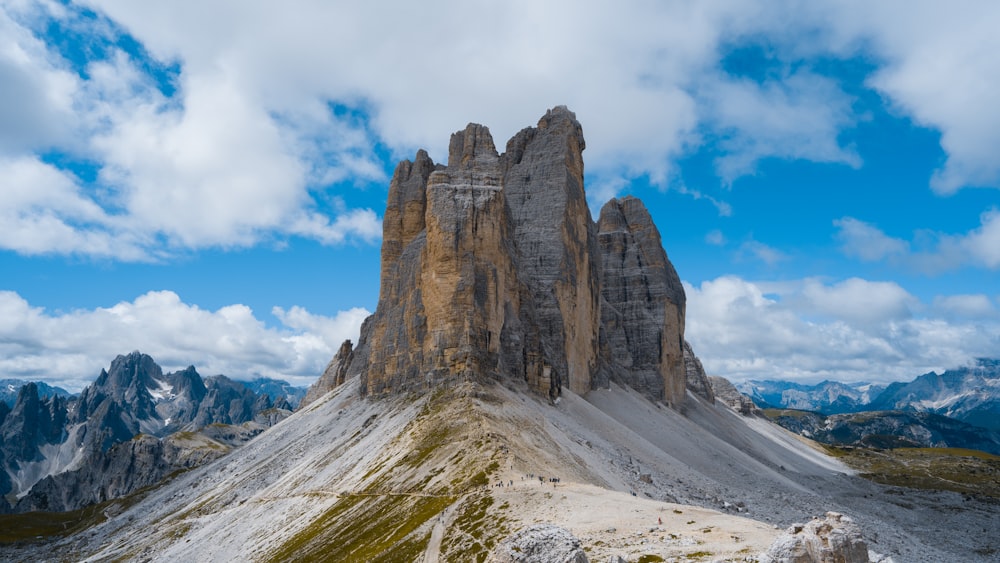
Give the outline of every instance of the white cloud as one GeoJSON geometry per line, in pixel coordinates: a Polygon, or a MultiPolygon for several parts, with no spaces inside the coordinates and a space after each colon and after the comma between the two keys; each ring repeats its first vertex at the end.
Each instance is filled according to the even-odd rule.
{"type": "Polygon", "coordinates": [[[842,242],[841,250],[845,255],[872,262],[885,261],[891,264],[901,265],[926,273],[938,273],[963,267],[974,267],[995,270],[1000,268],[1000,210],[991,209],[981,214],[979,226],[963,234],[949,234],[927,231],[917,232],[919,246],[902,239],[890,237],[875,226],[847,216],[833,223],[839,229],[835,236],[842,242]]]}
{"type": "Polygon", "coordinates": [[[30,150],[45,148],[64,139],[71,129],[73,120],[72,102],[77,80],[74,75],[60,68],[43,43],[15,21],[13,15],[21,15],[15,7],[9,11],[0,7],[0,84],[4,84],[0,91],[0,155],[6,152],[15,154],[30,150]]]}
{"type": "Polygon", "coordinates": [[[748,255],[763,262],[769,266],[773,266],[778,263],[789,259],[788,255],[777,249],[755,240],[749,240],[740,245],[740,253],[744,255],[748,255]]]}
{"type": "MultiPolygon", "coordinates": [[[[676,160],[713,141],[722,153],[715,163],[724,183],[753,172],[767,157],[860,165],[860,156],[840,138],[858,122],[853,99],[837,81],[820,73],[818,59],[861,57],[876,66],[866,85],[884,95],[899,112],[940,131],[948,161],[935,177],[934,187],[945,194],[968,184],[1000,186],[1000,166],[991,148],[1000,145],[1000,65],[995,2],[968,3],[962,10],[931,2],[834,3],[728,2],[610,4],[518,1],[488,6],[431,1],[415,6],[297,0],[276,8],[258,4],[182,0],[151,6],[120,0],[90,0],[98,17],[82,17],[79,5],[6,1],[0,10],[0,135],[0,153],[10,159],[49,145],[101,167],[100,181],[81,196],[121,219],[115,226],[149,254],[184,248],[247,246],[278,236],[312,236],[329,243],[354,237],[369,241],[372,221],[354,222],[364,210],[348,210],[346,218],[318,216],[317,203],[335,183],[385,181],[378,143],[395,157],[408,157],[420,146],[442,161],[450,133],[472,120],[489,125],[500,143],[554,104],[569,104],[586,126],[588,170],[603,199],[618,193],[627,180],[640,176],[714,203],[725,216],[732,210],[710,194],[686,188],[676,175],[676,160]],[[37,35],[51,18],[100,44],[108,54],[90,62],[81,76],[37,35]],[[777,70],[758,80],[727,75],[720,61],[732,48],[763,44],[777,70]],[[113,45],[122,28],[135,37],[159,65],[178,69],[168,78],[177,92],[164,95],[144,64],[113,45]],[[360,224],[359,232],[336,228],[360,224]]],[[[1000,263],[988,231],[983,245],[966,248],[987,263],[1000,263]]],[[[92,229],[77,225],[73,233],[86,238],[92,229]]],[[[84,254],[92,244],[67,245],[84,254]]]]}
{"type": "Polygon", "coordinates": [[[939,296],[933,300],[933,309],[946,318],[956,318],[983,319],[996,318],[998,311],[988,296],[981,294],[959,294],[961,295],[939,296]]]}
{"type": "Polygon", "coordinates": [[[876,282],[855,278],[851,278],[840,282],[829,285],[817,279],[805,279],[800,293],[806,299],[806,311],[814,311],[822,314],[826,317],[843,320],[855,325],[901,321],[912,316],[911,308],[918,303],[917,299],[900,286],[894,282],[876,282]]]}
{"type": "Polygon", "coordinates": [[[970,0],[957,5],[925,0],[894,0],[878,2],[852,0],[835,3],[810,3],[800,23],[817,25],[818,29],[826,30],[824,47],[846,53],[867,53],[878,67],[867,82],[894,103],[898,111],[920,124],[940,130],[941,143],[948,160],[932,179],[932,188],[946,195],[968,185],[1000,187],[1000,164],[992,147],[1000,146],[1000,113],[994,101],[1000,97],[1000,60],[995,55],[1000,49],[1000,36],[996,32],[996,22],[1000,20],[1000,4],[989,0],[970,0]]]}
{"type": "Polygon", "coordinates": [[[32,306],[17,293],[0,290],[0,372],[6,376],[46,380],[77,390],[90,383],[115,356],[137,349],[150,355],[167,371],[194,365],[204,376],[222,373],[235,379],[248,379],[259,375],[285,379],[297,384],[308,384],[320,374],[343,340],[350,338],[356,341],[363,320],[369,313],[359,308],[343,311],[332,317],[315,315],[297,306],[287,311],[276,308],[274,313],[283,325],[269,328],[246,306],[237,304],[210,311],[183,302],[177,294],[169,291],[149,292],[130,302],[121,302],[111,307],[67,312],[51,312],[32,306]]]}
{"type": "Polygon", "coordinates": [[[856,167],[861,165],[860,157],[852,150],[838,144],[838,134],[857,120],[851,108],[852,101],[834,81],[813,73],[800,71],[791,73],[778,80],[768,80],[762,83],[746,79],[729,79],[719,75],[706,86],[703,97],[711,107],[706,118],[720,137],[718,147],[725,153],[716,160],[717,171],[726,184],[730,184],[738,177],[753,173],[759,160],[770,157],[840,163],[856,167]]]}
{"type": "Polygon", "coordinates": [[[4,158],[0,155],[0,219],[4,226],[0,231],[0,248],[5,248],[29,255],[53,253],[80,254],[102,257],[114,257],[133,260],[142,258],[146,253],[140,248],[141,242],[130,232],[120,232],[118,218],[107,214],[104,209],[84,195],[76,179],[57,169],[32,157],[4,158]]]}
{"type": "Polygon", "coordinates": [[[963,365],[974,357],[994,355],[1000,344],[1000,323],[995,316],[989,319],[976,315],[953,315],[947,318],[911,315],[909,310],[919,308],[914,298],[896,284],[853,279],[831,284],[812,279],[791,283],[755,283],[734,276],[724,276],[695,286],[685,283],[687,298],[687,336],[710,373],[735,379],[786,379],[816,382],[822,379],[885,381],[910,379],[924,372],[963,365]]]}
{"type": "Polygon", "coordinates": [[[873,225],[851,217],[845,217],[833,222],[838,229],[836,236],[842,243],[841,249],[845,255],[858,258],[865,261],[875,261],[902,256],[909,252],[909,244],[905,241],[890,237],[873,225]]]}
{"type": "Polygon", "coordinates": [[[711,245],[718,246],[722,246],[726,243],[726,239],[723,233],[720,230],[716,229],[708,232],[705,236],[705,242],[711,245]]]}
{"type": "MultiPolygon", "coordinates": [[[[386,180],[372,148],[380,140],[399,158],[422,146],[442,161],[449,134],[472,119],[488,124],[501,142],[553,105],[567,103],[587,126],[588,166],[610,197],[619,191],[610,179],[645,175],[662,187],[673,183],[673,159],[700,143],[702,119],[724,129],[732,154],[727,178],[752,169],[757,160],[767,157],[845,160],[836,138],[843,97],[799,73],[762,86],[726,81],[718,69],[719,45],[752,30],[763,8],[710,2],[691,7],[650,4],[630,9],[607,5],[509,3],[490,7],[489,25],[470,27],[466,22],[484,20],[479,7],[442,3],[390,10],[371,4],[332,4],[303,0],[276,10],[245,4],[177,2],[154,7],[110,0],[89,3],[124,27],[161,63],[178,65],[177,92],[167,99],[132,58],[119,51],[88,66],[88,78],[76,87],[75,108],[84,121],[77,150],[103,165],[101,179],[114,192],[100,204],[122,208],[131,228],[150,240],[164,240],[168,247],[237,246],[253,244],[270,232],[287,233],[283,225],[307,225],[294,231],[309,236],[323,220],[310,216],[311,190],[342,180],[386,180]],[[369,119],[363,124],[333,117],[328,105],[334,102],[361,109],[369,119]],[[702,102],[698,95],[707,86],[719,85],[718,95],[702,102]]],[[[73,9],[62,9],[63,22],[113,37],[116,28],[100,18],[83,21],[73,9]]],[[[723,201],[678,187],[714,203],[724,215],[732,212],[723,201]]],[[[343,237],[319,229],[318,239],[333,242],[343,237]]]]}

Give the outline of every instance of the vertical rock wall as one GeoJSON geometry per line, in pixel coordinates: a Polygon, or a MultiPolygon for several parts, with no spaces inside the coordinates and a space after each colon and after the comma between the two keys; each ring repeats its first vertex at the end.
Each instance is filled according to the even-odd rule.
{"type": "Polygon", "coordinates": [[[603,261],[601,282],[602,318],[612,377],[652,397],[660,398],[672,405],[679,405],[684,396],[686,374],[683,358],[683,341],[685,306],[686,302],[682,285],[662,246],[659,233],[643,203],[634,197],[609,200],[602,208],[598,224],[598,237],[603,261]]]}

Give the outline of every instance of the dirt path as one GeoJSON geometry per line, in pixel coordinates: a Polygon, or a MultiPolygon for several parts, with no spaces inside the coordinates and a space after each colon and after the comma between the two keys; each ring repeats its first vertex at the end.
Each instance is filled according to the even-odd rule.
{"type": "Polygon", "coordinates": [[[438,516],[424,555],[423,563],[439,563],[439,559],[442,539],[446,530],[451,523],[454,509],[465,500],[466,495],[464,495],[444,509],[438,516]]]}

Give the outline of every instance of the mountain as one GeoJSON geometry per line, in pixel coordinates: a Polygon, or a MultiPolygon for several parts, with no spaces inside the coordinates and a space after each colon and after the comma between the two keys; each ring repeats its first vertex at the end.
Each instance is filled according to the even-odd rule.
{"type": "Polygon", "coordinates": [[[908,383],[893,383],[869,404],[870,410],[908,410],[933,413],[948,416],[978,426],[1000,431],[1000,359],[978,359],[974,365],[945,371],[941,374],[931,372],[920,376],[908,383]]]}
{"type": "MultiPolygon", "coordinates": [[[[24,380],[16,379],[0,379],[0,403],[4,404],[9,408],[14,406],[21,388],[29,382],[24,380]]],[[[34,383],[38,390],[39,398],[46,399],[53,396],[58,396],[67,398],[72,395],[66,390],[56,386],[51,386],[43,382],[39,381],[34,383]]]]}
{"type": "Polygon", "coordinates": [[[423,151],[396,167],[384,215],[380,297],[376,310],[363,324],[357,345],[346,341],[295,413],[229,454],[76,518],[73,531],[34,542],[39,518],[3,518],[0,523],[15,543],[0,546],[0,559],[54,559],[67,552],[82,560],[229,561],[539,561],[786,560],[819,545],[829,561],[885,561],[876,551],[907,561],[987,561],[1000,547],[994,534],[984,532],[1000,513],[997,504],[938,491],[900,491],[865,480],[814,445],[761,417],[729,408],[732,390],[709,379],[684,338],[684,292],[643,204],[633,197],[610,201],[593,223],[583,194],[582,127],[566,108],[553,108],[534,126],[518,132],[499,155],[485,126],[472,124],[452,136],[447,166],[433,163],[423,151]]]}
{"type": "Polygon", "coordinates": [[[815,411],[827,415],[871,411],[890,411],[901,410],[932,413],[950,417],[973,425],[1000,431],[1000,360],[980,358],[973,365],[947,370],[940,374],[932,372],[920,376],[909,382],[895,382],[885,387],[869,383],[842,383],[826,381],[813,385],[771,380],[752,380],[736,384],[738,389],[752,398],[758,406],[765,407],[815,411]]]}
{"type": "Polygon", "coordinates": [[[749,380],[736,385],[739,390],[747,395],[761,408],[781,408],[816,411],[825,414],[832,414],[870,410],[869,405],[886,387],[869,383],[845,383],[826,381],[812,385],[786,381],[764,380],[749,380]]]}
{"type": "MultiPolygon", "coordinates": [[[[109,370],[102,370],[98,378],[75,397],[65,398],[59,395],[43,398],[34,382],[23,386],[13,408],[0,419],[0,493],[11,510],[68,510],[130,492],[132,488],[150,485],[169,473],[215,457],[231,446],[211,443],[211,438],[183,438],[176,433],[189,434],[212,424],[237,425],[252,422],[258,414],[273,407],[267,395],[257,395],[244,385],[219,375],[203,379],[193,367],[165,374],[150,356],[136,352],[114,358],[109,370]],[[99,492],[93,485],[107,481],[117,483],[99,492]]],[[[260,432],[268,424],[258,424],[260,432]]]]}
{"type": "Polygon", "coordinates": [[[616,380],[668,405],[681,406],[686,382],[683,349],[685,299],[682,285],[661,244],[659,234],[642,202],[632,197],[607,202],[597,223],[592,220],[583,190],[583,129],[571,111],[559,106],[509,140],[504,154],[498,154],[488,128],[473,123],[451,136],[447,166],[434,163],[424,151],[398,165],[391,181],[384,220],[379,301],[375,313],[363,323],[359,343],[343,373],[360,375],[363,396],[434,389],[449,382],[470,379],[526,382],[531,389],[555,400],[565,388],[581,394],[616,380]]]}
{"type": "Polygon", "coordinates": [[[275,406],[280,406],[289,410],[293,410],[298,407],[301,401],[307,393],[308,388],[294,386],[285,381],[269,378],[260,377],[249,381],[242,382],[252,391],[258,395],[267,395],[275,406]]]}
{"type": "Polygon", "coordinates": [[[948,417],[925,412],[899,411],[877,411],[841,414],[826,416],[815,412],[780,409],[764,410],[768,417],[787,429],[825,444],[883,448],[909,447],[974,449],[1000,455],[1000,432],[971,425],[948,417]]]}

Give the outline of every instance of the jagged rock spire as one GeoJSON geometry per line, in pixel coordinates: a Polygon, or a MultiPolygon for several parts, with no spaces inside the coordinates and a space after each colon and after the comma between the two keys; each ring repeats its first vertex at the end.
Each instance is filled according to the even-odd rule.
{"type": "Polygon", "coordinates": [[[530,388],[554,398],[565,388],[581,394],[614,378],[659,400],[678,405],[684,396],[685,374],[683,356],[684,298],[682,286],[661,245],[659,234],[642,204],[633,198],[612,201],[599,225],[593,222],[584,195],[583,133],[574,113],[561,105],[548,111],[535,126],[518,132],[499,155],[488,128],[474,123],[451,136],[447,166],[434,163],[424,151],[398,165],[390,185],[383,229],[380,300],[374,314],[365,321],[357,348],[347,355],[339,352],[334,361],[345,377],[360,375],[363,395],[429,388],[456,378],[508,379],[525,381],[530,388]]]}

